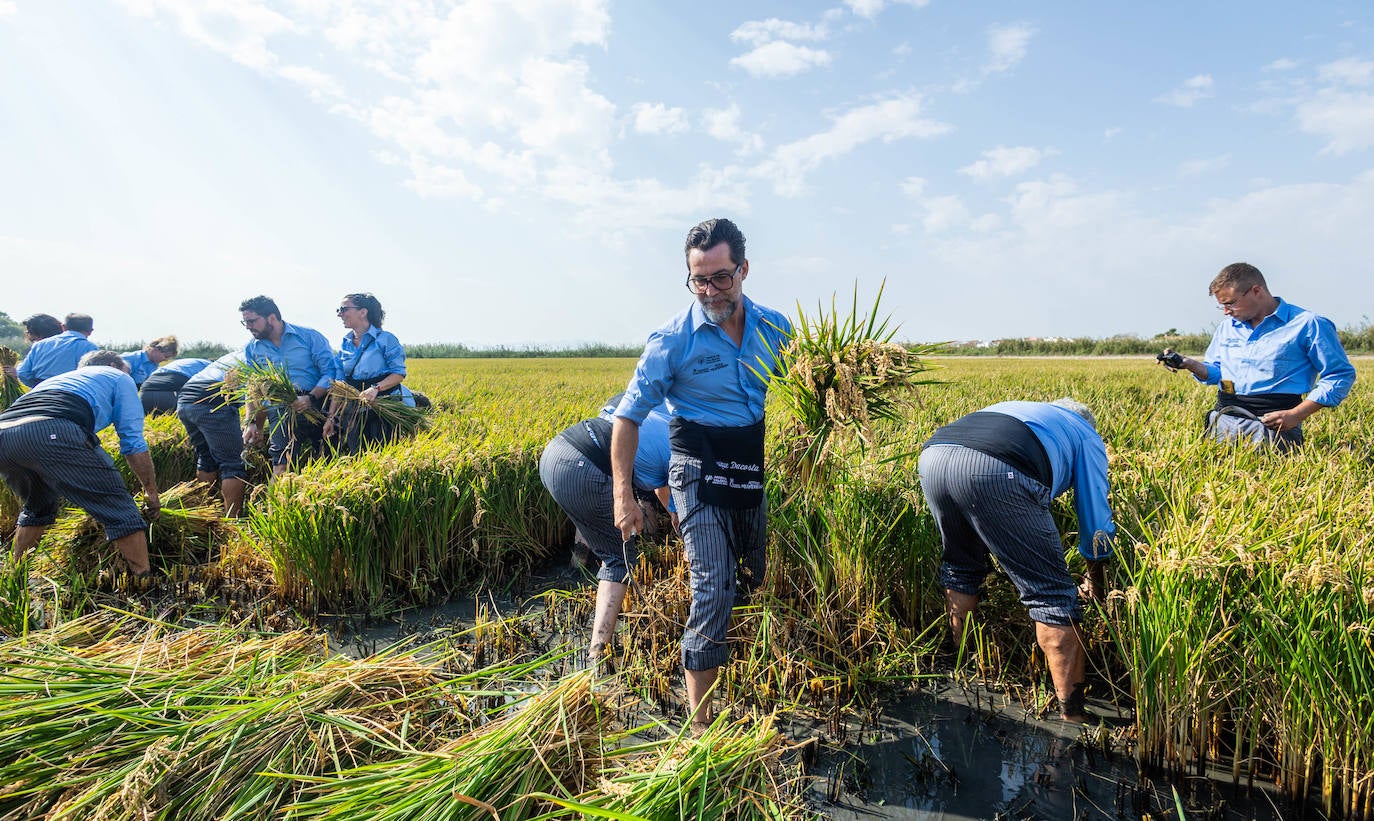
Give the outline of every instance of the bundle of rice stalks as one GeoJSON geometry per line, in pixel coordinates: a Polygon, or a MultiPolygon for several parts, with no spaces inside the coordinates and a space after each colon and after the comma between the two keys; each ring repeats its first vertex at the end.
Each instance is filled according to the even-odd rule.
{"type": "Polygon", "coordinates": [[[584,671],[569,676],[534,697],[511,714],[475,730],[431,752],[416,753],[394,760],[347,769],[332,777],[313,779],[302,801],[284,809],[288,819],[322,818],[379,821],[386,819],[477,819],[530,817],[540,797],[568,797],[585,790],[593,763],[600,759],[601,719],[597,702],[592,694],[592,672],[584,671]]]}
{"type": "Polygon", "coordinates": [[[903,420],[916,387],[933,381],[917,377],[932,367],[921,356],[940,350],[938,345],[910,349],[891,341],[897,329],[889,326],[890,317],[879,319],[878,310],[883,288],[866,314],[860,315],[856,288],[850,313],[842,318],[833,301],[829,312],[820,305],[814,320],[799,312],[792,339],[780,356],[781,376],[773,376],[769,386],[792,418],[783,441],[787,442],[786,468],[795,468],[806,487],[828,480],[827,460],[843,443],[854,442],[861,452],[873,445],[873,422],[903,420]]]}
{"type": "MultiPolygon", "coordinates": [[[[478,718],[467,707],[487,697],[504,704],[516,691],[492,686],[531,672],[531,664],[483,669],[460,677],[443,671],[455,660],[434,645],[356,660],[327,655],[321,637],[299,632],[264,638],[235,628],[209,627],[169,634],[157,630],[134,639],[119,630],[80,648],[34,641],[1,643],[0,647],[0,817],[33,818],[66,817],[200,819],[274,816],[301,797],[310,784],[337,783],[341,772],[392,766],[403,768],[456,734],[470,733],[478,718]]],[[[490,725],[522,728],[501,736],[505,743],[538,743],[555,723],[558,708],[588,715],[589,696],[578,703],[569,695],[524,723],[503,719],[490,725]]],[[[109,627],[103,622],[93,625],[93,635],[109,627]]],[[[528,750],[525,765],[538,754],[528,750]]]]}
{"type": "MultiPolygon", "coordinates": [[[[25,388],[18,378],[7,374],[0,374],[0,412],[5,410],[25,392],[25,388]]],[[[0,346],[0,366],[7,367],[14,367],[19,361],[19,355],[7,346],[0,346]]]]}
{"type": "Polygon", "coordinates": [[[298,417],[302,417],[311,422],[320,423],[324,422],[324,414],[312,404],[303,411],[291,411],[291,406],[300,396],[285,366],[268,363],[245,362],[227,373],[220,387],[220,394],[225,402],[244,405],[251,408],[277,407],[286,410],[273,422],[273,430],[278,425],[286,425],[289,434],[293,429],[298,417]]]}
{"type": "MultiPolygon", "coordinates": [[[[223,519],[221,503],[212,484],[201,482],[184,482],[161,491],[162,514],[149,524],[149,554],[156,565],[200,565],[211,561],[220,545],[232,535],[233,525],[223,519]]],[[[96,520],[84,511],[72,509],[64,513],[45,535],[43,543],[70,574],[83,575],[94,572],[107,553],[105,530],[96,520]]]]}
{"type": "Polygon", "coordinates": [[[761,721],[749,719],[728,723],[723,716],[698,738],[677,737],[615,751],[610,757],[595,790],[569,800],[550,795],[538,796],[562,808],[537,818],[595,818],[660,820],[747,818],[778,819],[804,815],[778,760],[788,745],[774,729],[771,716],[761,721]]]}
{"type": "Polygon", "coordinates": [[[379,397],[370,404],[364,399],[361,392],[344,381],[336,380],[332,384],[327,396],[357,425],[363,413],[373,411],[397,436],[409,436],[429,427],[432,418],[430,409],[407,405],[398,398],[390,396],[379,397]]]}

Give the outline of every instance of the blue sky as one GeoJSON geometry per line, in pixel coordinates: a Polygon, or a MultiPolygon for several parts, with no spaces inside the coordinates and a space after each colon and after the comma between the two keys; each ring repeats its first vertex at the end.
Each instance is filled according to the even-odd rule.
{"type": "Polygon", "coordinates": [[[749,296],[789,312],[858,291],[868,301],[886,277],[885,307],[902,326],[899,337],[922,341],[1209,330],[1219,316],[1205,286],[1222,265],[1245,259],[1261,267],[1276,294],[1351,326],[1374,314],[1374,7],[1367,3],[1048,4],[870,0],[823,3],[321,0],[0,0],[0,308],[14,317],[79,310],[97,317],[96,341],[118,342],[175,332],[185,340],[239,341],[238,300],[262,292],[276,297],[287,320],[342,335],[331,310],[346,291],[374,291],[401,340],[497,345],[635,343],[689,301],[680,244],[688,227],[711,215],[735,218],[749,239],[749,296]]]}

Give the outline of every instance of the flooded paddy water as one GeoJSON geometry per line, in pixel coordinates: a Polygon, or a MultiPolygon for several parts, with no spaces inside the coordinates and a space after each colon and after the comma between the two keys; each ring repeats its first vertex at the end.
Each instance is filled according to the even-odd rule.
{"type": "MultiPolygon", "coordinates": [[[[1010,694],[950,671],[905,687],[896,687],[874,699],[870,709],[847,711],[841,722],[800,711],[781,713],[779,730],[794,747],[789,757],[806,812],[815,817],[847,820],[908,819],[915,821],[1105,819],[1206,819],[1210,821],[1277,821],[1290,818],[1326,819],[1317,809],[1285,807],[1269,783],[1233,789],[1227,773],[1212,771],[1204,775],[1142,772],[1130,747],[1134,717],[1129,708],[1090,698],[1094,721],[1087,728],[1040,716],[1010,694]]],[[[519,593],[494,594],[411,611],[369,624],[343,619],[322,619],[341,653],[356,657],[373,654],[401,641],[436,641],[472,630],[478,621],[523,616],[536,625],[548,591],[574,591],[595,585],[585,572],[566,561],[566,553],[536,569],[519,593]]],[[[664,721],[669,728],[681,722],[608,679],[603,682],[624,721],[664,721]]],[[[582,634],[536,629],[528,637],[537,651],[580,646],[582,634]]],[[[562,665],[565,671],[582,667],[586,660],[574,651],[562,665]]]]}

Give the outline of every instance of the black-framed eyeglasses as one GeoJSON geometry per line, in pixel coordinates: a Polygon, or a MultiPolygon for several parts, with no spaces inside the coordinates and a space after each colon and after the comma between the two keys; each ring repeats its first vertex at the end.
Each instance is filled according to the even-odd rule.
{"type": "Polygon", "coordinates": [[[686,287],[694,293],[699,294],[704,293],[708,284],[718,291],[729,291],[733,286],[735,278],[742,270],[742,265],[738,265],[733,271],[720,271],[705,277],[697,276],[689,276],[686,281],[686,287]]]}
{"type": "Polygon", "coordinates": [[[1253,290],[1254,286],[1252,286],[1243,292],[1238,294],[1232,299],[1228,301],[1218,301],[1218,309],[1223,311],[1234,307],[1235,304],[1253,290]]]}
{"type": "Polygon", "coordinates": [[[350,306],[342,306],[336,309],[336,315],[342,317],[348,310],[358,310],[360,306],[348,305],[350,306]]]}
{"type": "Polygon", "coordinates": [[[264,318],[260,316],[250,320],[241,320],[241,325],[247,328],[252,328],[257,322],[262,320],[264,318]]]}

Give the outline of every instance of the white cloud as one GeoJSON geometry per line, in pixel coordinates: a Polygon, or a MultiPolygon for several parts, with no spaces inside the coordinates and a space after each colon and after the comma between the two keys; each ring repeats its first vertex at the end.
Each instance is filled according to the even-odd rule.
{"type": "Polygon", "coordinates": [[[1213,81],[1211,75],[1197,75],[1187,80],[1180,86],[1155,98],[1154,101],[1185,108],[1192,107],[1202,100],[1213,97],[1213,81]]]}
{"type": "Polygon", "coordinates": [[[1345,58],[1318,67],[1318,78],[1324,83],[1354,86],[1366,86],[1374,84],[1374,61],[1361,60],[1354,58],[1345,58]]]}
{"type": "Polygon", "coordinates": [[[1119,127],[1109,127],[1104,130],[1104,139],[1110,140],[1123,133],[1123,128],[1119,127]]]}
{"type": "Polygon", "coordinates": [[[809,24],[786,21],[776,18],[770,18],[766,20],[745,22],[735,29],[730,36],[732,40],[757,46],[776,40],[799,41],[825,41],[829,36],[828,28],[824,23],[816,24],[809,24]]]}
{"type": "Polygon", "coordinates": [[[908,196],[914,198],[920,198],[924,193],[927,183],[924,178],[912,176],[905,179],[900,185],[902,192],[908,196]]]}
{"type": "Polygon", "coordinates": [[[910,6],[916,8],[922,8],[929,4],[929,0],[896,0],[892,4],[886,0],[844,0],[844,4],[855,15],[870,19],[876,17],[886,6],[897,4],[910,6]]]}
{"type": "Polygon", "coordinates": [[[1179,175],[1183,177],[1194,177],[1222,170],[1230,166],[1232,158],[1230,152],[1214,157],[1191,160],[1181,163],[1178,168],[1179,175]]]}
{"type": "Polygon", "coordinates": [[[1295,69],[1298,65],[1297,61],[1287,58],[1279,58],[1264,66],[1264,71],[1289,71],[1295,69]]]}
{"type": "Polygon", "coordinates": [[[922,204],[925,211],[923,226],[928,233],[939,233],[966,226],[970,221],[969,211],[960,198],[953,195],[925,199],[922,204]]]}
{"type": "MultiPolygon", "coordinates": [[[[411,0],[364,4],[299,0],[279,5],[260,0],[120,0],[133,14],[172,21],[186,37],[257,71],[299,84],[332,112],[358,121],[384,145],[377,147],[411,175],[406,185],[424,196],[453,196],[502,202],[506,196],[540,195],[566,201],[567,188],[551,181],[568,167],[590,172],[596,181],[604,181],[612,166],[610,149],[618,134],[616,106],[592,87],[591,70],[579,51],[607,47],[610,29],[609,0],[471,0],[457,5],[411,0]]],[[[665,109],[634,112],[635,127],[679,130],[686,125],[682,111],[665,109]]]]}
{"type": "Polygon", "coordinates": [[[747,53],[731,60],[730,64],[743,69],[755,77],[793,76],[818,66],[828,65],[831,61],[831,55],[823,50],[809,48],[782,41],[772,41],[759,46],[747,53]]]}
{"type": "Polygon", "coordinates": [[[737,104],[733,104],[727,109],[708,109],[703,112],[703,119],[706,132],[713,138],[723,141],[737,144],[740,154],[751,153],[762,149],[764,141],[760,135],[746,131],[740,125],[741,112],[737,104]]]}
{"type": "Polygon", "coordinates": [[[17,3],[13,0],[0,0],[0,17],[11,16],[17,14],[18,10],[17,3]]]}
{"type": "Polygon", "coordinates": [[[1338,155],[1374,146],[1374,94],[1349,92],[1323,88],[1315,97],[1298,104],[1295,114],[1299,127],[1303,132],[1327,139],[1321,152],[1338,155]]]}
{"type": "Polygon", "coordinates": [[[993,27],[989,30],[988,39],[989,60],[984,69],[985,74],[1007,71],[1023,60],[1026,55],[1029,42],[1035,31],[1033,27],[1020,23],[993,27]]]}
{"type": "Polygon", "coordinates": [[[1058,153],[1051,149],[1043,150],[1031,147],[1011,147],[1000,146],[983,152],[982,159],[960,169],[959,172],[980,181],[986,181],[994,178],[1017,176],[1026,172],[1040,163],[1043,158],[1058,153]]]}
{"type": "Polygon", "coordinates": [[[637,133],[654,134],[676,133],[688,130],[688,122],[684,109],[675,107],[671,108],[662,103],[638,103],[633,106],[634,118],[634,129],[637,133]]]}
{"type": "Polygon", "coordinates": [[[806,175],[826,160],[845,155],[860,145],[876,140],[887,142],[908,138],[932,138],[952,131],[948,124],[920,117],[921,97],[913,94],[851,109],[837,116],[829,129],[778,147],[769,158],[752,170],[753,175],[771,180],[777,192],[784,195],[799,195],[804,189],[806,175]]]}

